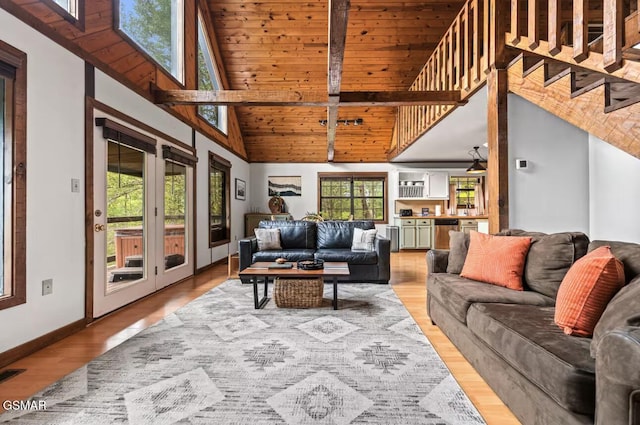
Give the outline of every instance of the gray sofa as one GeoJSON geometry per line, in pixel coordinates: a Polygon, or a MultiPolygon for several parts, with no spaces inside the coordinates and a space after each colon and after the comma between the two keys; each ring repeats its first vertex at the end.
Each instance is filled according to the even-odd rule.
{"type": "MultiPolygon", "coordinates": [[[[290,261],[295,261],[311,259],[321,259],[328,262],[345,262],[349,264],[350,275],[347,281],[355,282],[388,283],[390,276],[390,240],[377,233],[374,243],[374,251],[352,250],[353,231],[356,227],[366,230],[375,228],[373,221],[326,221],[317,223],[308,221],[261,221],[258,228],[279,228],[280,232],[282,250],[271,250],[259,251],[256,237],[251,237],[239,240],[239,271],[243,270],[256,261],[273,261],[278,258],[285,258],[290,261]]],[[[243,283],[248,283],[248,279],[243,279],[243,283]]]]}
{"type": "Polygon", "coordinates": [[[618,425],[640,425],[640,244],[606,241],[590,241],[582,233],[561,233],[549,235],[511,230],[501,234],[532,236],[532,244],[527,256],[523,278],[526,290],[517,291],[463,278],[455,273],[446,273],[464,262],[464,245],[451,251],[434,250],[427,252],[427,309],[432,322],[442,330],[523,424],[565,425],[578,424],[618,425]],[[554,322],[555,299],[560,282],[573,262],[586,253],[602,245],[610,245],[614,256],[623,262],[627,283],[608,304],[595,329],[593,339],[566,335],[554,322]]]}

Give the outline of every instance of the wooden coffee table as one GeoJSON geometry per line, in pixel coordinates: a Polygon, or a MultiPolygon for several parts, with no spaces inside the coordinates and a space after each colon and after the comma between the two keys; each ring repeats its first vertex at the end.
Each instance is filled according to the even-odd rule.
{"type": "Polygon", "coordinates": [[[323,280],[332,279],[333,287],[333,309],[337,311],[337,304],[338,300],[337,293],[337,277],[350,275],[348,263],[344,262],[324,262],[324,269],[316,270],[298,270],[294,262],[292,269],[283,269],[281,268],[271,269],[268,267],[274,263],[270,262],[257,262],[239,272],[239,277],[250,277],[252,282],[254,293],[254,303],[255,309],[260,309],[269,301],[268,295],[268,282],[269,278],[284,277],[293,277],[299,278],[310,277],[321,277],[323,280]],[[264,295],[260,300],[258,297],[258,277],[264,278],[264,295]]]}

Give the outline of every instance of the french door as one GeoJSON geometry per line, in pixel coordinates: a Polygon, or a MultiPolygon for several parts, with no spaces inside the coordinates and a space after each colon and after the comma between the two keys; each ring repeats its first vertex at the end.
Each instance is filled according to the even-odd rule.
{"type": "Polygon", "coordinates": [[[192,207],[193,163],[184,164],[178,150],[148,136],[123,126],[111,118],[98,118],[94,134],[93,184],[94,206],[93,216],[94,252],[93,317],[99,317],[192,274],[193,270],[193,238],[192,207]]]}

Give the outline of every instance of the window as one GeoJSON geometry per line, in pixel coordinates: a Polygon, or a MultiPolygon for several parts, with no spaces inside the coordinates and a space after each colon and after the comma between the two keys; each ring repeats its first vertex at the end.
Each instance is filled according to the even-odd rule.
{"type": "Polygon", "coordinates": [[[387,222],[387,173],[319,173],[319,211],[325,219],[338,220],[347,220],[351,218],[358,220],[373,220],[377,222],[387,222]]]}
{"type": "Polygon", "coordinates": [[[71,15],[76,18],[78,18],[78,1],[76,0],[53,0],[55,3],[61,7],[71,15]]]}
{"type": "Polygon", "coordinates": [[[209,204],[210,208],[209,217],[210,239],[210,247],[230,242],[230,171],[231,165],[228,161],[221,157],[209,152],[209,204]]]}
{"type": "Polygon", "coordinates": [[[183,36],[184,32],[183,23],[183,0],[119,0],[118,27],[147,53],[161,66],[182,83],[183,79],[183,36]]]}
{"type": "MultiPolygon", "coordinates": [[[[201,14],[199,14],[198,25],[198,90],[219,90],[221,85],[211,48],[207,34],[205,25],[201,14]]],[[[201,117],[224,133],[227,134],[227,107],[220,105],[198,105],[198,112],[201,117]]]]}
{"type": "Polygon", "coordinates": [[[26,213],[26,171],[25,166],[26,148],[26,54],[23,53],[0,41],[0,165],[2,169],[3,183],[0,192],[0,203],[2,214],[0,221],[0,248],[3,260],[0,264],[0,309],[26,303],[26,251],[25,247],[26,213]]]}
{"type": "Polygon", "coordinates": [[[475,208],[475,188],[476,184],[481,183],[482,179],[477,177],[462,177],[450,176],[450,184],[456,185],[456,198],[457,208],[475,208]]]}

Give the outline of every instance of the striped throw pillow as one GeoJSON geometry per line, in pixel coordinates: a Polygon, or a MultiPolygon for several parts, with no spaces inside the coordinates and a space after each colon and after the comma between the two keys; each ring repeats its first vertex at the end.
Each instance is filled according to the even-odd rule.
{"type": "Polygon", "coordinates": [[[523,291],[522,278],[526,257],[531,244],[531,237],[494,236],[471,231],[469,249],[460,276],[467,278],[493,284],[515,290],[523,291]]]}
{"type": "Polygon", "coordinates": [[[556,324],[560,326],[566,334],[581,336],[591,336],[596,325],[610,300],[625,285],[624,268],[622,263],[612,255],[609,246],[602,246],[582,257],[573,264],[563,279],[558,291],[554,319],[556,324]]]}

